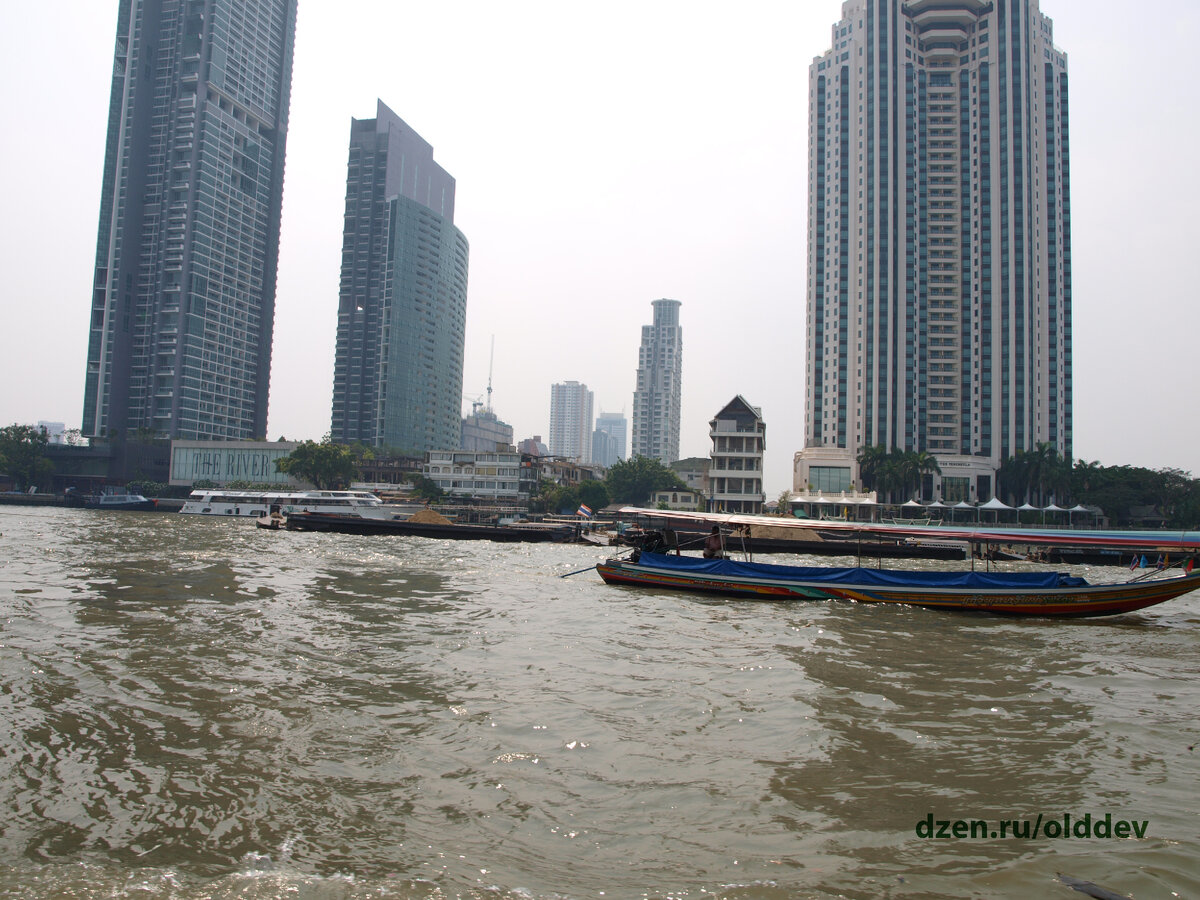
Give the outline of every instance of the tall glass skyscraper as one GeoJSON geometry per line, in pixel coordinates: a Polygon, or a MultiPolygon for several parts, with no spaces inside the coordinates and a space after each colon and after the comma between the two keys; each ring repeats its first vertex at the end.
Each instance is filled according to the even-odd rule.
{"type": "Polygon", "coordinates": [[[681,403],[682,345],[682,330],[679,324],[680,301],[669,299],[653,300],[653,325],[643,325],[632,414],[632,455],[657,459],[665,465],[679,459],[681,403]]]}
{"type": "Polygon", "coordinates": [[[287,0],[120,0],[92,300],[82,431],[92,436],[145,428],[175,438],[229,440],[265,437],[274,315],[279,228],[297,2],[287,0]]]}
{"type": "Polygon", "coordinates": [[[1033,0],[848,0],[833,33],[833,46],[810,66],[807,328],[806,449],[797,456],[796,480],[836,490],[855,480],[854,458],[864,445],[929,452],[938,458],[947,494],[986,500],[994,491],[994,473],[1006,457],[1046,441],[1068,458],[1072,450],[1072,369],[1070,219],[1067,59],[1053,44],[1052,24],[1033,0]]]}
{"type": "Polygon", "coordinates": [[[331,437],[338,442],[359,441],[409,454],[458,449],[461,438],[461,411],[469,249],[465,236],[453,225],[455,180],[433,160],[433,148],[380,100],[375,119],[352,120],[348,169],[334,381],[331,437]]]}

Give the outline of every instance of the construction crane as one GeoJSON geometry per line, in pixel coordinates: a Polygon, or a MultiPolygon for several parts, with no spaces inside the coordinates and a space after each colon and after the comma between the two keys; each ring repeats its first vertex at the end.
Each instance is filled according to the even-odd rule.
{"type": "Polygon", "coordinates": [[[485,406],[482,395],[463,394],[464,399],[472,401],[472,415],[477,415],[479,407],[484,406],[487,412],[492,413],[492,374],[494,359],[494,334],[491,341],[491,354],[489,360],[489,371],[487,389],[486,388],[487,401],[485,406]]]}

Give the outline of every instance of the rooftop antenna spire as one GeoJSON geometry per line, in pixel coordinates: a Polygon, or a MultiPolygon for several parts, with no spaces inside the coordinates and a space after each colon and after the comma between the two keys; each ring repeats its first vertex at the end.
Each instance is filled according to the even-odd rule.
{"type": "Polygon", "coordinates": [[[492,371],[494,359],[494,333],[491,339],[491,351],[489,361],[489,377],[487,389],[487,408],[488,412],[492,412],[492,404],[491,400],[492,392],[492,371]]]}

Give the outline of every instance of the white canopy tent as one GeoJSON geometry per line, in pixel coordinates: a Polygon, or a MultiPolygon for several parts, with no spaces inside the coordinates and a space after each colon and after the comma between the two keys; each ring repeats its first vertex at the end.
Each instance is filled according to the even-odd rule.
{"type": "Polygon", "coordinates": [[[1010,511],[1015,508],[1001,501],[998,497],[994,497],[977,507],[981,511],[986,510],[995,512],[995,520],[998,524],[1000,511],[1010,511]]]}

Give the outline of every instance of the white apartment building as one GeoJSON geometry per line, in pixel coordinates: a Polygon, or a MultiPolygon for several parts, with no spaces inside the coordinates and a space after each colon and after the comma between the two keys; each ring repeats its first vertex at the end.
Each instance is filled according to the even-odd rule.
{"type": "Polygon", "coordinates": [[[562,457],[586,463],[591,461],[592,445],[593,394],[586,385],[574,380],[552,385],[551,390],[549,445],[550,455],[562,457]]]}

